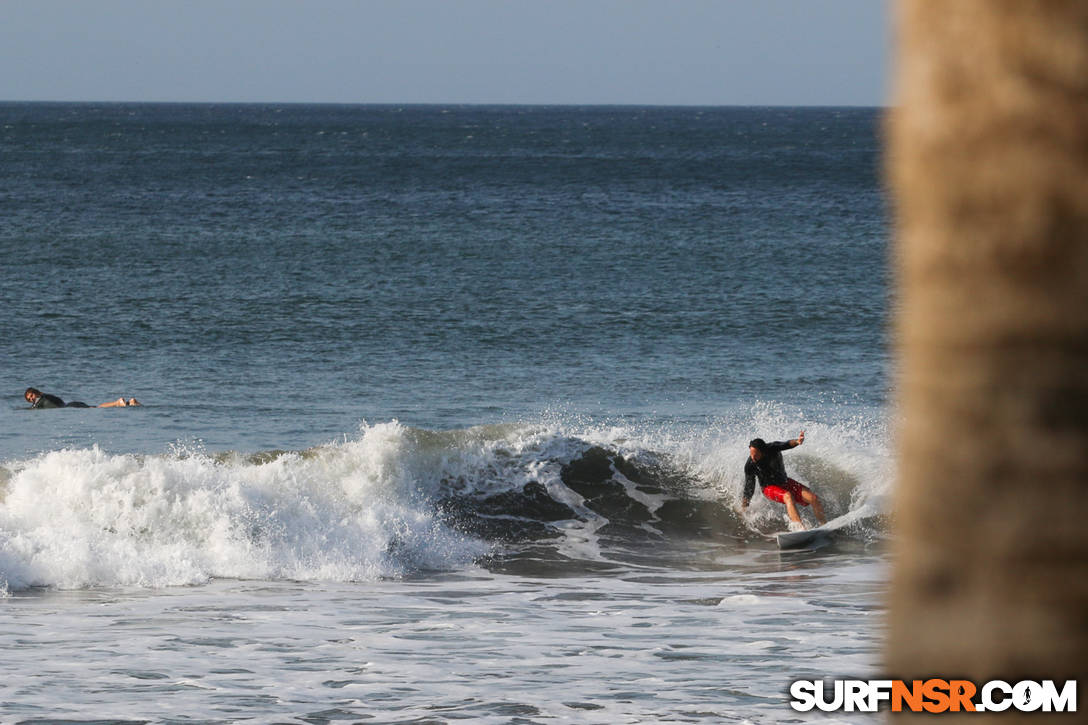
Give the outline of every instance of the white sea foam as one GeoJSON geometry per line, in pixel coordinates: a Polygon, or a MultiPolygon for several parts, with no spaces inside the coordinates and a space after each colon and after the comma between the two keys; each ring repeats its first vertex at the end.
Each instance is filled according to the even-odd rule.
{"type": "Polygon", "coordinates": [[[741,594],[725,597],[719,602],[719,606],[726,607],[749,606],[759,605],[762,601],[759,596],[748,594],[741,594]]]}
{"type": "Polygon", "coordinates": [[[157,587],[201,583],[213,577],[350,581],[397,575],[415,568],[436,569],[464,566],[484,550],[481,544],[439,525],[428,508],[417,502],[409,470],[400,465],[405,435],[400,425],[386,424],[364,429],[358,441],[312,454],[289,453],[261,463],[216,460],[200,454],[148,457],[109,454],[98,448],[52,452],[14,466],[0,510],[0,576],[13,590],[42,585],[64,588],[129,585],[157,587]]]}

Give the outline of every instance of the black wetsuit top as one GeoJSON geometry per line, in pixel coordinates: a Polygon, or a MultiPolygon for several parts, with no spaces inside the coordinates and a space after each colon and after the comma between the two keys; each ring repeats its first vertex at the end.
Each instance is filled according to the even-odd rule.
{"type": "Polygon", "coordinates": [[[759,479],[761,489],[769,485],[783,485],[788,479],[785,469],[781,451],[790,449],[794,447],[789,441],[783,442],[768,442],[763,450],[763,455],[758,462],[754,461],[749,457],[745,465],[745,483],[742,500],[746,503],[750,500],[754,492],[755,480],[759,479]]]}
{"type": "Polygon", "coordinates": [[[45,409],[71,407],[78,408],[86,408],[90,407],[85,403],[76,401],[70,402],[66,404],[63,400],[56,396],[50,394],[42,393],[38,400],[32,405],[32,409],[45,409]]]}

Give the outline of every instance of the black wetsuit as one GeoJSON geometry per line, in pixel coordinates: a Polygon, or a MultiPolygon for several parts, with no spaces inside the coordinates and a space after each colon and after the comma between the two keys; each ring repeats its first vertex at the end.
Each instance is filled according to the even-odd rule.
{"type": "Polygon", "coordinates": [[[76,408],[86,408],[90,407],[85,403],[77,401],[66,403],[58,397],[50,394],[42,393],[32,406],[32,409],[45,409],[71,407],[76,408]]]}
{"type": "Polygon", "coordinates": [[[749,502],[754,492],[755,480],[759,479],[761,489],[769,485],[783,485],[789,480],[785,470],[781,451],[790,449],[794,447],[790,441],[784,442],[771,442],[766,444],[762,451],[762,457],[758,462],[753,460],[749,457],[745,465],[745,484],[742,499],[745,503],[749,502]]]}

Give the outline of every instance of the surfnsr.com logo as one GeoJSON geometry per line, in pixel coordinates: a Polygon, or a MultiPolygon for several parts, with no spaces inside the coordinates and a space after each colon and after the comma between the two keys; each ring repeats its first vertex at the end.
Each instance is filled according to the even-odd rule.
{"type": "Polygon", "coordinates": [[[1077,680],[1067,680],[1060,686],[1052,680],[1009,682],[994,679],[979,686],[969,680],[947,680],[934,678],[926,680],[832,680],[797,680],[790,685],[791,709],[807,713],[815,708],[822,711],[875,712],[885,707],[894,712],[938,713],[953,712],[1001,712],[1009,710],[1024,712],[1077,712],[1077,680]]]}

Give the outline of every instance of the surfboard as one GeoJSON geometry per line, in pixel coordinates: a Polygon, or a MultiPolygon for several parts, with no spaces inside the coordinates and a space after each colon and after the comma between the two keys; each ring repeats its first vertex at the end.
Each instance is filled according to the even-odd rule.
{"type": "Polygon", "coordinates": [[[852,521],[855,517],[848,513],[830,521],[820,526],[804,530],[775,533],[774,537],[780,549],[785,550],[812,548],[824,544],[841,528],[852,521]]]}
{"type": "Polygon", "coordinates": [[[812,529],[782,532],[775,534],[775,539],[780,549],[787,550],[809,548],[819,543],[825,542],[832,531],[826,530],[822,527],[817,527],[812,529]]]}

